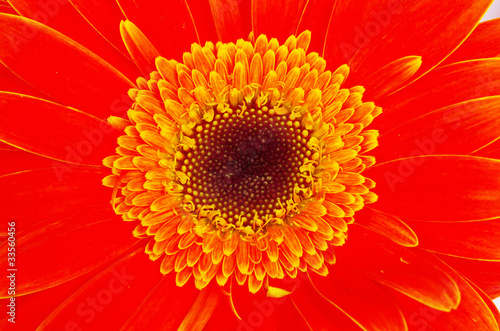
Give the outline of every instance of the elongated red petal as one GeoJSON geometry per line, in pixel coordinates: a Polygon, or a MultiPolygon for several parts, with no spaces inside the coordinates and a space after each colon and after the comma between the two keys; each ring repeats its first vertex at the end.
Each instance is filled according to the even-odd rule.
{"type": "Polygon", "coordinates": [[[106,118],[110,115],[121,115],[128,108],[130,103],[127,94],[128,89],[134,86],[126,77],[102,59],[74,41],[55,31],[41,24],[22,17],[0,14],[0,28],[2,32],[0,39],[2,46],[0,50],[0,60],[15,73],[30,84],[44,92],[63,104],[77,108],[102,118],[106,118]],[[30,30],[30,34],[21,32],[30,30]]]}
{"type": "Polygon", "coordinates": [[[349,270],[343,269],[340,263],[329,268],[333,278],[323,277],[313,273],[310,274],[311,280],[314,286],[318,291],[359,325],[368,330],[383,330],[388,328],[392,328],[396,330],[406,330],[406,324],[402,314],[399,310],[394,300],[384,293],[380,286],[371,280],[356,274],[349,270]]]}
{"type": "MultiPolygon", "coordinates": [[[[239,286],[236,281],[233,281],[231,295],[235,311],[241,319],[239,323],[238,328],[245,330],[245,328],[254,328],[259,331],[276,330],[307,330],[308,327],[304,319],[297,310],[291,300],[290,296],[286,295],[280,298],[267,296],[265,290],[261,290],[255,294],[249,293],[247,285],[239,286]]],[[[286,284],[282,281],[273,281],[271,286],[278,286],[283,289],[289,287],[297,281],[293,279],[288,279],[286,284]]]]}
{"type": "Polygon", "coordinates": [[[183,320],[178,330],[182,331],[199,330],[203,330],[205,326],[212,316],[212,314],[222,297],[222,293],[218,285],[211,285],[201,290],[198,296],[183,320]]]}
{"type": "Polygon", "coordinates": [[[472,33],[457,50],[456,50],[440,65],[444,65],[474,59],[499,57],[500,53],[500,18],[487,21],[479,24],[472,33]]]}
{"type": "Polygon", "coordinates": [[[303,0],[292,2],[285,0],[268,1],[262,0],[254,0],[252,3],[252,24],[255,35],[265,34],[270,38],[278,38],[279,43],[284,43],[289,36],[296,33],[299,21],[307,1],[303,0]]]}
{"type": "Polygon", "coordinates": [[[378,69],[395,60],[407,56],[417,55],[422,56],[423,63],[418,73],[424,73],[439,63],[459,45],[471,32],[492,1],[488,0],[475,1],[472,7],[470,0],[462,0],[451,2],[438,2],[431,0],[426,0],[409,3],[401,1],[369,0],[364,1],[339,1],[335,7],[328,33],[325,52],[325,58],[332,67],[346,63],[350,65],[352,70],[348,81],[363,85],[369,75],[378,69]]]}
{"type": "MultiPolygon", "coordinates": [[[[16,297],[16,307],[17,311],[29,312],[29,318],[23,319],[16,319],[15,328],[23,330],[36,330],[40,323],[48,316],[63,302],[76,291],[94,276],[94,272],[91,272],[72,280],[58,286],[25,296],[16,297]]],[[[7,314],[4,318],[0,320],[0,325],[7,325],[12,324],[6,320],[11,317],[7,314]]],[[[99,272],[102,268],[98,268],[96,272],[99,272]]]]}
{"type": "Polygon", "coordinates": [[[116,144],[117,132],[104,121],[88,114],[77,110],[44,100],[14,93],[0,92],[0,139],[12,145],[30,152],[61,161],[76,164],[102,165],[102,159],[113,153],[116,144]]]}
{"type": "MultiPolygon", "coordinates": [[[[326,45],[326,42],[328,38],[329,29],[336,4],[340,1],[322,0],[309,0],[304,7],[303,13],[300,19],[297,31],[299,33],[305,30],[309,30],[312,32],[312,36],[309,50],[318,53],[323,56],[326,45]],[[322,15],[318,15],[317,13],[323,13],[322,15]]],[[[336,33],[335,30],[329,33],[336,33]]]]}
{"type": "Polygon", "coordinates": [[[7,151],[13,151],[18,150],[17,148],[6,143],[0,141],[0,150],[7,151]]]}
{"type": "MultiPolygon", "coordinates": [[[[291,297],[287,296],[282,298],[276,306],[276,310],[272,317],[276,326],[276,331],[299,330],[310,330],[310,326],[309,321],[306,320],[305,316],[301,315],[297,308],[292,301],[291,297]]],[[[268,330],[267,328],[263,328],[263,330],[268,330]]]]}
{"type": "Polygon", "coordinates": [[[467,155],[499,138],[500,134],[500,114],[498,110],[500,106],[500,96],[492,96],[463,102],[439,109],[420,116],[391,129],[379,137],[379,143],[383,148],[372,151],[378,163],[398,158],[437,154],[446,154],[467,155]]]}
{"type": "Polygon", "coordinates": [[[17,93],[35,96],[41,98],[50,99],[49,96],[34,88],[14,74],[14,73],[2,64],[0,67],[0,91],[16,92],[17,93]]]}
{"type": "Polygon", "coordinates": [[[160,54],[143,33],[131,21],[122,21],[120,24],[120,31],[127,50],[142,73],[147,76],[148,74],[156,69],[155,60],[160,54]]]}
{"type": "Polygon", "coordinates": [[[495,261],[500,262],[500,241],[498,240],[500,233],[500,219],[495,219],[491,220],[476,222],[451,223],[423,222],[407,221],[407,223],[417,234],[420,240],[419,247],[432,251],[449,255],[473,259],[495,261]]]}
{"type": "Polygon", "coordinates": [[[214,312],[203,330],[206,331],[232,331],[236,330],[241,325],[241,321],[236,317],[232,310],[230,301],[229,296],[223,296],[216,307],[214,312]]]}
{"type": "MultiPolygon", "coordinates": [[[[296,308],[304,318],[310,329],[315,330],[348,331],[357,331],[362,329],[357,321],[353,321],[351,317],[345,312],[345,307],[341,307],[333,303],[321,295],[321,287],[314,287],[307,277],[300,280],[299,287],[292,293],[291,298],[296,308]]],[[[330,279],[331,282],[336,282],[337,280],[330,279]]],[[[355,302],[358,298],[352,297],[355,302]]],[[[345,286],[348,284],[342,284],[345,286]]]]}
{"type": "MultiPolygon", "coordinates": [[[[87,168],[66,167],[67,172],[59,177],[57,172],[58,168],[39,169],[17,173],[0,177],[0,187],[7,188],[0,191],[0,201],[2,201],[2,216],[6,219],[16,221],[18,227],[17,231],[23,230],[38,222],[43,218],[66,217],[73,215],[78,211],[88,209],[88,206],[108,204],[110,199],[110,190],[101,185],[102,178],[106,175],[106,171],[87,168]],[[53,203],[57,201],[64,201],[64,203],[53,203]]],[[[110,207],[106,213],[107,218],[114,215],[110,207]]]]}
{"type": "Polygon", "coordinates": [[[385,111],[373,122],[382,133],[426,113],[465,101],[500,94],[500,59],[482,59],[452,64],[432,71],[414,83],[388,97],[382,99],[376,104],[382,106],[385,111]]]}
{"type": "Polygon", "coordinates": [[[338,264],[347,269],[351,269],[355,272],[360,272],[369,278],[377,282],[402,293],[409,297],[437,310],[448,311],[457,307],[460,301],[460,294],[459,289],[451,277],[441,269],[423,259],[416,251],[396,244],[375,233],[353,224],[349,228],[349,235],[348,244],[335,249],[338,264]]]}
{"type": "Polygon", "coordinates": [[[50,168],[52,160],[18,149],[10,150],[0,148],[0,158],[2,161],[0,164],[0,176],[12,173],[35,169],[46,168],[50,168]]]}
{"type": "Polygon", "coordinates": [[[497,280],[500,278],[500,262],[485,261],[481,261],[461,258],[435,253],[437,257],[456,270],[482,289],[491,298],[497,298],[500,294],[500,285],[497,280]]]}
{"type": "Polygon", "coordinates": [[[474,283],[469,281],[468,283],[481,298],[488,307],[496,322],[496,324],[499,328],[500,330],[500,312],[495,302],[493,302],[489,296],[480,288],[475,284],[474,283]]]}
{"type": "MultiPolygon", "coordinates": [[[[106,40],[92,27],[72,5],[69,1],[62,2],[58,1],[18,0],[9,0],[13,7],[24,17],[38,21],[74,40],[99,56],[112,65],[117,69],[132,79],[138,74],[129,58],[117,49],[106,40]]],[[[30,39],[29,30],[25,28],[23,37],[30,39]]],[[[116,24],[113,29],[118,29],[116,24]]]]}
{"type": "Polygon", "coordinates": [[[261,290],[254,294],[249,293],[247,286],[239,286],[233,277],[230,287],[230,295],[233,307],[242,324],[247,324],[251,313],[255,311],[260,311],[260,315],[264,315],[265,319],[264,323],[259,323],[269,325],[270,322],[269,317],[274,313],[275,305],[273,298],[267,298],[264,290],[261,290]]]}
{"type": "Polygon", "coordinates": [[[118,29],[120,22],[126,18],[121,11],[117,3],[114,1],[105,2],[96,0],[71,0],[71,3],[75,8],[88,22],[91,26],[109,42],[124,54],[128,54],[122,40],[118,29]]]}
{"type": "Polygon", "coordinates": [[[497,139],[497,140],[491,143],[472,153],[471,155],[475,156],[479,156],[489,158],[500,159],[500,139],[497,139]]]}
{"type": "Polygon", "coordinates": [[[60,329],[69,328],[68,325],[84,325],[90,328],[105,328],[111,330],[120,329],[133,311],[161,278],[161,273],[158,272],[159,265],[150,261],[141,247],[114,263],[92,278],[64,300],[39,326],[48,329],[60,329]]]}
{"type": "MultiPolygon", "coordinates": [[[[16,294],[21,295],[32,293],[61,284],[95,269],[121,254],[138,241],[130,235],[132,228],[128,225],[116,226],[117,218],[113,213],[110,207],[107,203],[105,206],[94,206],[89,210],[80,210],[75,216],[57,217],[43,221],[28,229],[24,228],[20,221],[17,228],[18,234],[16,240],[16,257],[18,261],[18,267],[24,271],[17,274],[16,294]]],[[[0,247],[5,257],[0,258],[2,264],[7,266],[7,248],[8,242],[4,242],[0,247]]],[[[0,279],[2,286],[1,297],[7,297],[8,278],[0,279]]]]}
{"type": "MultiPolygon", "coordinates": [[[[185,0],[190,12],[192,18],[196,27],[196,30],[200,43],[203,44],[208,41],[214,43],[214,45],[217,40],[217,34],[213,16],[209,14],[211,11],[210,5],[208,1],[190,0],[185,0]]],[[[156,0],[161,1],[163,0],[156,0]]]]}
{"type": "MultiPolygon", "coordinates": [[[[408,322],[409,326],[416,330],[429,326],[434,330],[462,330],[498,330],[498,325],[495,318],[489,307],[484,301],[481,295],[476,292],[470,283],[453,270],[442,263],[440,267],[445,269],[453,278],[460,290],[461,296],[460,303],[456,309],[446,313],[422,305],[408,298],[394,293],[393,296],[398,302],[408,322]]],[[[427,254],[425,258],[438,264],[439,262],[435,257],[433,260],[431,255],[427,254]]]]}
{"type": "Polygon", "coordinates": [[[425,221],[463,221],[496,218],[500,216],[500,160],[466,156],[423,156],[392,161],[374,166],[366,171],[366,175],[377,183],[375,191],[380,198],[372,208],[400,217],[425,221]]]}
{"type": "Polygon", "coordinates": [[[223,1],[215,0],[209,0],[212,13],[219,40],[223,42],[233,42],[240,38],[248,37],[243,34],[242,21],[238,5],[239,0],[227,0],[223,1]]]}
{"type": "Polygon", "coordinates": [[[408,247],[414,247],[418,245],[418,238],[414,231],[403,221],[397,217],[392,215],[383,213],[365,206],[366,207],[356,213],[356,223],[360,224],[400,245],[408,247]]]}
{"type": "Polygon", "coordinates": [[[146,330],[177,330],[199,294],[199,291],[195,289],[191,282],[180,288],[176,284],[175,275],[169,274],[162,278],[144,299],[131,315],[129,315],[126,323],[124,324],[123,329],[146,330]]]}
{"type": "Polygon", "coordinates": [[[189,7],[185,1],[140,0],[142,1],[124,0],[117,1],[125,16],[139,28],[147,37],[161,54],[168,59],[173,58],[180,61],[184,52],[189,50],[192,42],[199,42],[198,36],[194,21],[189,7]]]}
{"type": "Polygon", "coordinates": [[[11,6],[7,1],[4,1],[0,3],[0,12],[4,13],[13,14],[17,14],[17,13],[11,6]]]}
{"type": "Polygon", "coordinates": [[[422,64],[422,60],[421,56],[407,56],[396,60],[386,65],[369,76],[366,80],[364,86],[367,90],[363,97],[366,100],[376,100],[395,91],[409,81],[419,69],[422,64]]]}

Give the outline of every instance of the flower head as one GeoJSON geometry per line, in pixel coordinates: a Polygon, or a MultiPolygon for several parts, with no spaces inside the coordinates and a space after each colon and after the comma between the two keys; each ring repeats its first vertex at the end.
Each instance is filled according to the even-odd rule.
{"type": "MultiPolygon", "coordinates": [[[[175,1],[121,1],[98,5],[90,1],[49,2],[36,5],[17,0],[1,7],[12,14],[0,14],[2,77],[0,81],[0,154],[3,160],[0,177],[9,225],[1,258],[18,272],[13,292],[1,292],[6,299],[16,294],[20,310],[36,310],[36,316],[19,322],[27,329],[81,328],[187,330],[253,329],[276,330],[406,330],[460,328],[497,331],[500,316],[490,299],[500,295],[500,248],[497,238],[500,217],[499,142],[500,65],[497,39],[488,44],[500,20],[476,24],[491,1],[434,2],[302,1],[175,1]]],[[[11,279],[3,279],[2,290],[10,287],[11,279]]]]}
{"type": "Polygon", "coordinates": [[[138,88],[128,91],[135,102],[128,112],[128,120],[112,116],[109,123],[125,134],[118,138],[118,154],[105,159],[104,164],[112,168],[114,173],[104,180],[105,185],[115,188],[112,204],[125,221],[140,221],[133,234],[139,238],[150,238],[146,251],[152,260],[162,258],[161,273],[166,274],[176,271],[176,283],[182,287],[193,274],[197,288],[204,288],[214,277],[222,287],[233,275],[241,286],[248,280],[249,292],[256,293],[269,278],[297,277],[298,271],[312,270],[323,275],[329,274],[325,262],[334,263],[333,247],[345,243],[347,223],[353,223],[354,212],[375,201],[376,196],[368,190],[374,186],[373,181],[366,179],[359,173],[376,162],[373,157],[360,155],[376,146],[377,131],[364,129],[381,111],[372,103],[362,103],[363,88],[359,86],[346,89],[341,87],[348,73],[348,66],[343,66],[332,72],[325,69],[325,61],[315,53],[306,54],[311,32],[307,31],[296,37],[291,35],[281,47],[277,40],[261,35],[252,42],[240,39],[237,43],[209,43],[204,47],[193,43],[191,53],[184,53],[183,63],[156,57],[156,70],[150,74],[150,80],[138,79],[138,88]]]}

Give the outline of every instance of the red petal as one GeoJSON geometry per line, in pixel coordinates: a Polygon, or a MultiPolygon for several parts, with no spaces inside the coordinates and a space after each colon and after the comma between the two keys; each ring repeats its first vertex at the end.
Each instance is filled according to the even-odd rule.
{"type": "Polygon", "coordinates": [[[299,21],[303,12],[307,0],[300,0],[293,2],[286,0],[277,0],[273,1],[259,0],[254,0],[252,3],[252,24],[255,35],[266,34],[270,38],[278,38],[279,43],[284,43],[289,36],[295,34],[297,30],[299,21]]]}
{"type": "MultiPolygon", "coordinates": [[[[287,295],[281,298],[267,297],[264,289],[254,294],[249,293],[247,285],[240,286],[233,280],[231,295],[233,301],[235,310],[241,318],[237,329],[245,330],[250,329],[266,331],[271,330],[309,330],[305,321],[292,302],[291,298],[287,295]]],[[[280,280],[273,280],[272,286],[278,286],[284,289],[288,286],[296,283],[296,279],[287,279],[286,281],[280,280]]]]}
{"type": "Polygon", "coordinates": [[[109,42],[123,53],[127,55],[127,50],[125,48],[118,29],[120,22],[125,19],[125,18],[118,5],[115,1],[82,0],[71,0],[71,3],[75,8],[88,22],[91,26],[109,42]]]}
{"type": "MultiPolygon", "coordinates": [[[[309,329],[316,330],[345,331],[355,331],[363,329],[357,321],[353,320],[345,310],[345,307],[338,305],[320,294],[323,289],[319,287],[314,287],[306,276],[299,281],[299,287],[292,293],[291,297],[294,304],[297,309],[307,322],[309,329]]],[[[338,282],[332,274],[327,277],[322,277],[331,282],[338,282]]],[[[357,297],[351,297],[351,301],[356,301],[357,297]]],[[[345,287],[350,285],[343,284],[345,287]]]]}
{"type": "Polygon", "coordinates": [[[0,4],[0,12],[4,13],[13,14],[13,15],[17,14],[16,12],[10,5],[7,1],[2,1],[0,4]]]}
{"type": "Polygon", "coordinates": [[[405,122],[434,110],[442,108],[465,101],[500,94],[500,59],[483,59],[454,64],[434,70],[414,83],[384,99],[378,100],[377,105],[384,107],[384,112],[374,121],[377,128],[383,132],[391,129],[405,122]]]}
{"type": "Polygon", "coordinates": [[[240,320],[236,318],[235,314],[233,313],[229,298],[229,296],[221,298],[219,303],[216,307],[214,312],[212,316],[208,322],[205,326],[204,331],[232,331],[236,330],[240,324],[240,320]]]}
{"type": "MultiPolygon", "coordinates": [[[[310,327],[305,320],[305,317],[301,315],[294,304],[289,296],[284,297],[280,299],[282,300],[276,302],[275,312],[270,319],[273,319],[276,326],[276,331],[303,330],[310,330],[310,327]]],[[[264,330],[268,330],[266,327],[264,330]]]]}
{"type": "Polygon", "coordinates": [[[102,118],[106,118],[110,115],[119,115],[118,112],[124,112],[129,107],[128,89],[134,86],[128,79],[103,60],[76,42],[45,26],[25,18],[0,14],[0,42],[3,46],[0,50],[0,60],[15,73],[30,84],[62,103],[90,113],[102,118]],[[29,31],[30,35],[26,32],[22,35],[22,31],[29,31]]]}
{"type": "Polygon", "coordinates": [[[209,13],[211,12],[210,5],[208,1],[191,0],[185,0],[189,8],[191,16],[193,20],[196,27],[197,35],[199,36],[199,40],[203,45],[206,41],[210,41],[215,44],[217,40],[217,35],[213,17],[209,13]]]}
{"type": "MultiPolygon", "coordinates": [[[[36,330],[42,321],[56,309],[59,305],[76,291],[90,279],[95,275],[92,272],[52,288],[28,295],[19,297],[16,297],[16,308],[18,315],[26,316],[27,318],[17,319],[15,324],[16,329],[25,330],[36,330]]],[[[7,315],[2,319],[0,319],[0,325],[9,325],[7,319],[11,317],[7,315]]]]}
{"type": "Polygon", "coordinates": [[[12,146],[0,141],[0,150],[7,151],[14,151],[18,150],[18,149],[12,146]]]}
{"type": "Polygon", "coordinates": [[[212,283],[202,290],[191,307],[186,316],[179,327],[179,330],[203,330],[205,326],[212,316],[213,313],[221,298],[222,294],[221,290],[218,285],[214,285],[212,283]]]}
{"type": "Polygon", "coordinates": [[[480,156],[488,158],[500,159],[500,138],[488,145],[487,145],[471,154],[475,156],[480,156]]]}
{"type": "Polygon", "coordinates": [[[480,23],[472,33],[458,49],[453,52],[451,56],[446,59],[441,65],[442,65],[474,59],[483,58],[491,58],[500,56],[500,18],[480,23]]]}
{"type": "Polygon", "coordinates": [[[30,95],[42,98],[49,99],[50,97],[42,93],[28,84],[17,76],[10,70],[2,64],[0,64],[0,91],[5,91],[14,92],[22,94],[30,95]]]}
{"type": "Polygon", "coordinates": [[[195,289],[191,282],[181,287],[176,286],[175,274],[171,273],[163,277],[140,304],[133,313],[128,315],[129,318],[122,328],[125,330],[131,329],[136,330],[177,330],[199,294],[199,290],[195,289]]]}
{"type": "Polygon", "coordinates": [[[77,110],[44,100],[14,93],[0,92],[0,139],[17,147],[39,155],[76,164],[102,165],[102,159],[113,154],[116,144],[117,132],[104,121],[77,110]]]}
{"type": "Polygon", "coordinates": [[[374,180],[378,184],[374,191],[378,194],[379,199],[372,208],[400,217],[411,219],[427,221],[460,221],[488,219],[500,216],[500,161],[491,159],[465,156],[425,156],[398,160],[380,164],[366,170],[366,176],[374,180]]]}
{"type": "Polygon", "coordinates": [[[309,30],[312,32],[309,50],[323,55],[326,44],[327,35],[335,7],[338,1],[324,0],[309,0],[305,6],[299,24],[297,31],[299,33],[305,30],[309,30]],[[317,14],[321,12],[321,16],[317,14]]]}
{"type": "Polygon", "coordinates": [[[212,11],[212,15],[214,19],[215,26],[219,40],[223,42],[233,42],[240,38],[244,38],[248,37],[243,34],[242,25],[242,21],[238,5],[239,0],[228,0],[224,1],[216,0],[209,0],[210,6],[212,11]]]}
{"type": "Polygon", "coordinates": [[[456,308],[460,300],[459,290],[454,281],[442,270],[416,254],[416,250],[403,247],[357,225],[353,224],[349,228],[349,237],[347,243],[343,246],[335,249],[338,264],[344,268],[351,269],[355,272],[360,272],[370,278],[388,287],[396,290],[430,307],[444,311],[456,308]]]}
{"type": "Polygon", "coordinates": [[[252,18],[251,11],[252,5],[251,1],[238,1],[238,5],[240,14],[243,35],[247,37],[252,30],[252,18]]]}
{"type": "MultiPolygon", "coordinates": [[[[357,274],[351,270],[343,268],[341,263],[334,265],[329,269],[330,273],[326,278],[313,273],[310,274],[312,283],[317,290],[327,299],[356,322],[360,326],[366,330],[382,330],[387,329],[402,330],[406,330],[406,324],[402,315],[394,301],[373,281],[357,274]]],[[[292,296],[294,297],[295,291],[292,296]]]]}
{"type": "Polygon", "coordinates": [[[147,38],[131,21],[122,21],[120,24],[120,31],[126,47],[129,53],[138,67],[145,76],[156,69],[155,60],[160,55],[159,53],[147,38]]]}
{"type": "MultiPolygon", "coordinates": [[[[35,292],[61,284],[95,269],[124,252],[138,240],[131,236],[132,226],[120,221],[107,204],[104,206],[94,206],[89,210],[75,210],[76,215],[68,217],[57,217],[45,220],[25,230],[20,221],[16,227],[16,255],[17,267],[23,271],[16,274],[16,295],[23,295],[35,292]]],[[[8,278],[0,278],[0,283],[3,297],[7,297],[8,278]]],[[[0,257],[0,261],[3,265],[7,265],[7,241],[0,248],[4,257],[0,257]]],[[[25,203],[24,208],[31,208],[30,203],[25,203]]]]}
{"type": "MultiPolygon", "coordinates": [[[[101,36],[82,16],[71,4],[69,1],[62,3],[58,1],[20,0],[9,0],[13,7],[18,11],[21,16],[37,21],[63,34],[89,49],[132,79],[136,77],[138,73],[129,59],[101,36]]],[[[24,27],[25,35],[21,36],[30,39],[29,33],[32,32],[24,27]]],[[[113,27],[117,29],[118,25],[113,27]]]]}
{"type": "Polygon", "coordinates": [[[199,42],[194,21],[190,9],[185,1],[140,0],[142,1],[128,0],[119,0],[118,3],[128,20],[134,23],[148,38],[164,58],[172,58],[181,61],[183,52],[190,51],[190,45],[194,42],[199,42]]]}
{"type": "Polygon", "coordinates": [[[377,100],[384,96],[389,94],[401,87],[416,73],[422,64],[422,58],[419,56],[408,56],[396,60],[386,65],[368,77],[364,86],[366,88],[366,92],[363,96],[364,100],[377,100]]]}
{"type": "Polygon", "coordinates": [[[286,297],[284,300],[275,298],[267,298],[263,289],[254,294],[250,293],[246,284],[242,286],[238,285],[236,281],[232,279],[230,294],[235,313],[239,315],[239,328],[243,329],[248,328],[253,328],[257,330],[277,330],[278,326],[275,322],[274,317],[277,313],[277,308],[279,308],[279,303],[286,301],[286,297]]]}
{"type": "MultiPolygon", "coordinates": [[[[0,191],[0,201],[2,201],[2,214],[5,219],[16,220],[18,232],[25,229],[45,218],[58,218],[74,215],[76,211],[88,209],[89,206],[108,204],[111,196],[111,190],[101,185],[101,180],[108,174],[108,170],[68,167],[68,172],[61,176],[57,176],[57,169],[40,169],[12,174],[0,177],[0,187],[6,188],[0,191]]],[[[109,210],[108,216],[112,216],[113,212],[109,210]]]]}
{"type": "Polygon", "coordinates": [[[75,328],[82,325],[88,328],[114,330],[120,329],[139,304],[161,278],[160,267],[158,263],[154,263],[148,259],[142,247],[116,262],[84,284],[56,308],[43,322],[39,327],[54,330],[75,328]]]}
{"type": "MultiPolygon", "coordinates": [[[[393,295],[400,305],[401,309],[405,315],[409,326],[416,330],[422,329],[428,326],[433,330],[499,330],[494,316],[489,307],[471,285],[457,273],[442,264],[440,267],[445,268],[447,272],[451,275],[460,288],[461,298],[458,308],[446,313],[422,305],[406,297],[394,293],[393,295]]],[[[434,259],[435,263],[439,263],[438,259],[434,259]]],[[[426,258],[431,259],[430,253],[426,258]]]]}
{"type": "Polygon", "coordinates": [[[382,213],[376,210],[366,207],[356,213],[356,223],[362,225],[396,243],[403,246],[410,247],[415,247],[419,244],[418,238],[412,229],[404,222],[400,219],[392,215],[382,213]]]}
{"type": "Polygon", "coordinates": [[[425,0],[409,3],[401,1],[369,0],[352,2],[344,1],[338,3],[333,14],[326,42],[325,57],[332,69],[347,62],[352,69],[349,79],[354,84],[364,84],[366,78],[376,70],[397,59],[407,56],[418,55],[422,56],[423,63],[418,73],[424,73],[439,63],[461,43],[473,29],[490,4],[492,0],[478,0],[471,6],[470,0],[460,0],[452,2],[439,2],[432,0],[425,0]]]}
{"type": "Polygon", "coordinates": [[[480,260],[487,260],[500,262],[500,242],[498,239],[500,236],[500,219],[476,222],[452,223],[435,223],[407,221],[407,223],[415,232],[419,239],[419,247],[435,252],[461,257],[480,260]]]}
{"type": "Polygon", "coordinates": [[[489,97],[471,100],[439,109],[413,119],[389,130],[379,137],[379,144],[384,147],[373,151],[378,163],[398,158],[437,154],[448,154],[467,155],[497,139],[500,135],[500,111],[500,96],[489,97]]]}
{"type": "Polygon", "coordinates": [[[482,299],[486,305],[487,305],[496,321],[497,326],[500,326],[500,314],[499,309],[496,304],[496,303],[492,301],[492,299],[488,297],[488,296],[483,290],[473,283],[469,281],[469,284],[474,290],[482,299]]]}
{"type": "Polygon", "coordinates": [[[0,149],[0,160],[2,160],[0,163],[0,176],[5,175],[11,173],[34,169],[47,168],[51,167],[52,160],[30,153],[24,151],[19,149],[11,150],[0,149]]]}
{"type": "Polygon", "coordinates": [[[483,261],[471,260],[439,254],[434,254],[437,256],[451,267],[458,271],[468,279],[473,282],[489,295],[490,298],[495,298],[500,296],[500,262],[483,261]]]}

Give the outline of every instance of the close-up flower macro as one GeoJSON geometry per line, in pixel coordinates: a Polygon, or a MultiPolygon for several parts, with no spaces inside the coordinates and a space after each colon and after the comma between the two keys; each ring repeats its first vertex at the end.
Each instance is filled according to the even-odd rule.
{"type": "Polygon", "coordinates": [[[493,300],[500,296],[500,19],[482,20],[493,0],[353,0],[108,0],[0,0],[0,262],[1,329],[38,330],[313,330],[342,331],[459,330],[500,331],[500,314],[493,300]]]}

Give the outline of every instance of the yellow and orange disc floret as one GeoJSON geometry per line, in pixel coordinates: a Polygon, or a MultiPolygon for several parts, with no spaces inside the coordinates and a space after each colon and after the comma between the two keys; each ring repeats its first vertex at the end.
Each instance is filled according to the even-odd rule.
{"type": "Polygon", "coordinates": [[[341,88],[350,70],[345,64],[333,72],[325,70],[327,62],[316,53],[307,53],[311,33],[307,31],[297,37],[291,36],[283,45],[262,35],[233,43],[208,43],[203,47],[194,43],[190,53],[185,53],[182,63],[160,57],[156,59],[156,71],[152,72],[149,80],[138,78],[136,88],[128,92],[134,103],[126,119],[110,117],[109,123],[125,133],[118,140],[117,154],[106,158],[103,163],[114,172],[103,180],[105,186],[114,187],[112,205],[125,221],[138,221],[133,236],[150,239],[145,250],[152,260],[162,259],[161,272],[165,274],[175,271],[177,284],[182,287],[192,275],[197,288],[204,288],[212,279],[222,286],[233,276],[241,286],[247,281],[250,292],[257,292],[270,278],[296,277],[298,271],[312,270],[322,275],[329,273],[325,263],[335,263],[334,247],[345,243],[348,224],[352,223],[354,213],[378,198],[370,190],[376,183],[360,175],[365,168],[374,165],[375,158],[363,154],[377,145],[377,131],[365,129],[382,110],[370,102],[362,103],[363,87],[341,88]]]}

